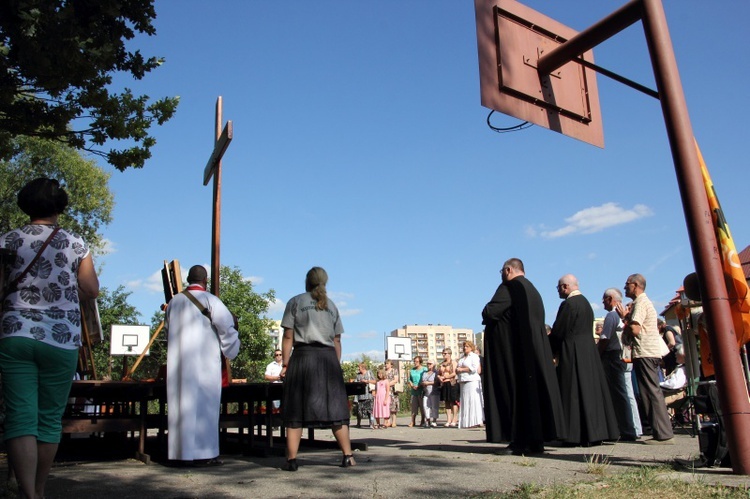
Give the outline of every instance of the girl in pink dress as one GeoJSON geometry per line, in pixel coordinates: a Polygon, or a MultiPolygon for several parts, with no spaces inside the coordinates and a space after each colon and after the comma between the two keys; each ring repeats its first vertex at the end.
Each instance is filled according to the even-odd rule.
{"type": "Polygon", "coordinates": [[[383,420],[388,420],[390,417],[390,387],[385,370],[381,369],[377,374],[378,380],[376,386],[376,391],[373,406],[373,415],[376,419],[376,428],[383,429],[387,427],[381,424],[383,420]]]}

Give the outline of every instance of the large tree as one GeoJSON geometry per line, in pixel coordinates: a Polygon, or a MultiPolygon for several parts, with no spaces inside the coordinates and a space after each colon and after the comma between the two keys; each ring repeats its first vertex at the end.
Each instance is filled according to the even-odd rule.
{"type": "Polygon", "coordinates": [[[220,272],[221,294],[220,298],[225,304],[238,318],[241,345],[239,354],[232,362],[233,378],[246,378],[250,381],[262,381],[268,360],[273,348],[272,340],[268,332],[273,328],[273,321],[265,316],[270,304],[275,300],[275,293],[273,289],[265,293],[259,294],[254,291],[251,281],[243,276],[241,270],[236,267],[221,266],[220,272]]]}
{"type": "Polygon", "coordinates": [[[156,140],[147,133],[153,123],[162,124],[171,118],[176,109],[178,98],[163,98],[150,103],[148,95],[137,96],[127,87],[121,93],[111,92],[112,74],[125,73],[138,80],[164,62],[158,57],[145,57],[138,51],[128,51],[125,42],[133,39],[139,33],[154,35],[155,29],[152,23],[156,16],[152,0],[3,0],[0,4],[0,158],[9,156],[12,137],[21,135],[47,138],[65,142],[78,149],[85,149],[106,158],[108,162],[121,171],[129,167],[142,167],[151,154],[150,150],[156,140]],[[99,148],[109,141],[125,141],[126,147],[104,151],[99,148]]]}
{"type": "Polygon", "coordinates": [[[28,217],[17,207],[16,196],[21,187],[29,181],[41,176],[58,179],[64,186],[69,196],[69,207],[60,218],[60,225],[69,230],[82,236],[94,249],[101,248],[102,238],[99,232],[100,228],[111,221],[111,214],[114,204],[113,195],[108,186],[110,175],[102,170],[94,161],[83,158],[80,152],[57,142],[34,138],[20,137],[11,141],[11,153],[8,159],[0,161],[0,235],[29,221],[28,217]]]}

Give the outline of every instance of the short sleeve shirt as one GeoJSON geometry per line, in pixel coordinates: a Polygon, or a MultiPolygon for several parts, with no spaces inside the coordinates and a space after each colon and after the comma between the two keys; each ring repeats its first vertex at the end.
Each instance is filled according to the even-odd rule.
{"type": "Polygon", "coordinates": [[[411,395],[422,395],[422,388],[420,385],[423,373],[427,370],[423,365],[419,369],[413,368],[409,370],[409,379],[413,385],[417,387],[416,389],[412,388],[411,391],[411,395]]]}
{"type": "MultiPolygon", "coordinates": [[[[265,375],[272,376],[280,376],[282,368],[282,365],[277,362],[273,361],[273,362],[269,363],[265,371],[265,375]]],[[[277,380],[276,383],[281,382],[281,380],[277,380]]]]}
{"type": "Polygon", "coordinates": [[[316,343],[332,347],[334,346],[334,338],[341,335],[344,331],[339,312],[332,300],[327,299],[327,307],[324,311],[316,309],[316,301],[309,292],[295,296],[287,303],[280,327],[292,329],[294,333],[294,344],[311,344],[316,343]]]}
{"type": "MultiPolygon", "coordinates": [[[[81,317],[78,293],[77,273],[81,262],[89,253],[89,248],[81,237],[60,229],[34,265],[18,284],[18,290],[5,298],[0,339],[11,337],[28,337],[60,348],[75,349],[81,345],[81,317]]],[[[10,271],[9,280],[13,280],[24,271],[53,230],[52,226],[32,224],[24,226],[0,236],[0,246],[17,252],[16,260],[10,271]]]]}
{"type": "Polygon", "coordinates": [[[641,293],[634,301],[634,306],[631,317],[631,320],[641,325],[641,332],[639,336],[634,338],[634,344],[633,353],[635,358],[661,358],[661,350],[659,342],[662,341],[657,324],[657,313],[652,303],[645,293],[641,293]]]}

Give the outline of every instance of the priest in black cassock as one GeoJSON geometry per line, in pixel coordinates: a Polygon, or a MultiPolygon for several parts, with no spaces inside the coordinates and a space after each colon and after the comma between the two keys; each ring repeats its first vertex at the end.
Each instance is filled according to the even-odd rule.
{"type": "MultiPolygon", "coordinates": [[[[544,306],[541,296],[533,285],[525,276],[523,262],[513,257],[502,266],[503,279],[510,298],[509,330],[511,338],[513,382],[511,388],[513,394],[511,408],[510,444],[503,452],[517,455],[544,452],[544,442],[565,438],[564,415],[551,352],[544,320],[544,306]]],[[[496,372],[492,382],[502,383],[496,372]]],[[[486,359],[490,358],[490,350],[486,349],[486,359]]]]}
{"type": "Polygon", "coordinates": [[[560,306],[549,339],[553,350],[559,359],[557,371],[567,427],[565,444],[586,446],[599,444],[604,440],[615,440],[619,438],[619,431],[616,417],[609,390],[593,336],[594,315],[590,302],[580,293],[577,279],[572,274],[567,274],[558,280],[558,295],[565,300],[560,306]]]}
{"type": "Polygon", "coordinates": [[[511,329],[511,300],[508,288],[503,275],[503,282],[498,288],[490,301],[484,308],[482,312],[482,324],[484,324],[484,351],[485,355],[483,367],[484,384],[483,388],[486,430],[486,441],[492,443],[509,442],[511,438],[513,404],[515,380],[513,358],[513,337],[511,329]]]}

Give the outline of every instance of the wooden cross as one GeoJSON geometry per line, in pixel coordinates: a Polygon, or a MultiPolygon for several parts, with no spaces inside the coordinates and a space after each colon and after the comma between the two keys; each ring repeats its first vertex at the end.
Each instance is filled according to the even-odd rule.
{"type": "Polygon", "coordinates": [[[222,157],[233,137],[233,131],[232,120],[228,121],[223,130],[221,129],[222,113],[222,97],[218,96],[216,106],[216,121],[214,149],[204,170],[203,186],[207,185],[212,176],[214,177],[213,190],[212,244],[211,253],[211,293],[217,297],[220,293],[219,283],[220,269],[220,229],[221,207],[221,165],[222,157]]]}

